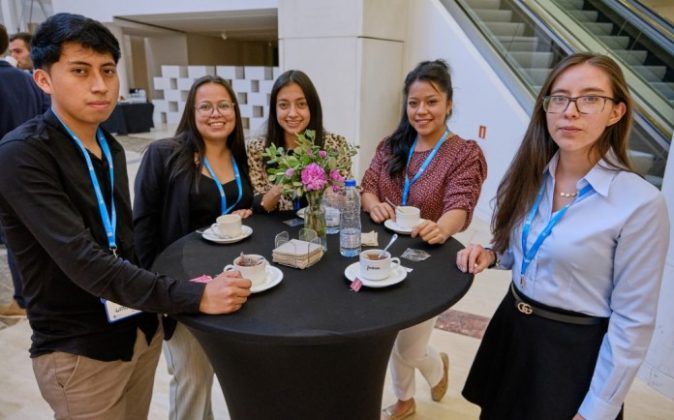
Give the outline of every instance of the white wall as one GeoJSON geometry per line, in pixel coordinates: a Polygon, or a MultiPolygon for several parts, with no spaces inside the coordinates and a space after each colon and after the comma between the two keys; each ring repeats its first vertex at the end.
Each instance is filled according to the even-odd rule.
{"type": "Polygon", "coordinates": [[[114,16],[123,15],[157,14],[174,13],[189,13],[227,10],[232,11],[240,10],[273,9],[277,8],[277,0],[229,0],[225,1],[211,0],[192,0],[188,1],[180,0],[107,0],[102,1],[80,0],[52,0],[54,13],[65,12],[78,13],[102,22],[111,22],[114,16]]]}
{"type": "Polygon", "coordinates": [[[353,166],[354,175],[360,179],[371,159],[377,143],[394,129],[399,113],[401,72],[408,0],[346,0],[337,2],[329,0],[280,0],[278,13],[279,25],[279,54],[281,70],[299,69],[307,73],[316,86],[322,102],[325,128],[330,131],[343,135],[352,143],[361,147],[353,166]],[[311,22],[310,26],[299,22],[311,22]]]}
{"type": "Polygon", "coordinates": [[[662,188],[663,193],[667,202],[670,224],[670,241],[660,295],[655,332],[645,361],[640,372],[640,377],[650,386],[670,398],[674,399],[674,344],[674,300],[674,154],[670,151],[662,188]]]}
{"type": "Polygon", "coordinates": [[[488,166],[488,175],[474,216],[489,222],[492,213],[490,202],[494,196],[498,185],[520,143],[529,121],[529,115],[518,103],[509,91],[441,3],[436,0],[414,0],[414,7],[409,8],[408,34],[405,45],[404,69],[405,73],[412,69],[419,61],[440,58],[447,60],[452,70],[452,79],[454,87],[454,103],[453,114],[448,124],[451,130],[467,139],[476,139],[484,151],[488,166]],[[481,124],[487,127],[486,139],[478,139],[478,129],[481,124]]]}

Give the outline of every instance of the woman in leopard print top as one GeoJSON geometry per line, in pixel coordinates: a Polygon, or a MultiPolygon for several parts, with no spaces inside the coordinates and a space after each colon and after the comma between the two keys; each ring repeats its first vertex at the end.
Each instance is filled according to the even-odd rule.
{"type": "MultiPolygon", "coordinates": [[[[292,198],[281,195],[281,187],[273,184],[268,179],[266,158],[262,156],[263,151],[272,144],[290,150],[297,145],[296,135],[307,129],[315,130],[317,142],[321,147],[328,149],[333,148],[342,149],[346,143],[346,138],[324,131],[322,123],[322,111],[319,97],[313,84],[306,74],[298,70],[289,70],[280,75],[273,85],[270,97],[270,109],[266,135],[253,138],[248,140],[247,147],[249,174],[255,195],[254,208],[258,210],[263,209],[267,212],[277,210],[291,210],[295,207],[292,198]]],[[[340,157],[348,169],[348,173],[342,175],[351,177],[351,166],[350,155],[340,157]]]]}

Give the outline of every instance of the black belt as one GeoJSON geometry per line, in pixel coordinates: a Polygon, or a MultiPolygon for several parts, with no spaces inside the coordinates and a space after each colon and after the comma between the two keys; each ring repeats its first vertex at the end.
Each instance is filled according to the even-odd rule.
{"type": "Polygon", "coordinates": [[[517,291],[513,283],[511,283],[510,289],[515,301],[515,306],[518,311],[526,315],[535,315],[544,318],[564,323],[580,325],[596,325],[604,322],[607,318],[588,316],[590,315],[578,315],[564,314],[541,308],[534,305],[523,300],[517,291]]]}

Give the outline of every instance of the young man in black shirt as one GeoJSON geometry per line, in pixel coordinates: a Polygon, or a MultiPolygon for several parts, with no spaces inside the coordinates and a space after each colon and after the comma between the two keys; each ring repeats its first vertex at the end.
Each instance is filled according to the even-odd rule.
{"type": "Polygon", "coordinates": [[[229,313],[240,309],[250,292],[250,281],[221,275],[207,285],[172,279],[136,267],[132,233],[132,220],[124,151],[111,135],[98,127],[113,111],[119,92],[119,79],[115,68],[120,56],[118,41],[101,23],[82,16],[62,13],[50,17],[37,29],[30,54],[35,67],[34,78],[39,87],[52,97],[52,109],[20,126],[0,141],[0,217],[8,245],[15,253],[22,276],[29,321],[33,330],[31,353],[35,374],[42,394],[59,418],[134,419],[147,417],[154,375],[161,345],[158,315],[129,309],[163,313],[229,313]]]}

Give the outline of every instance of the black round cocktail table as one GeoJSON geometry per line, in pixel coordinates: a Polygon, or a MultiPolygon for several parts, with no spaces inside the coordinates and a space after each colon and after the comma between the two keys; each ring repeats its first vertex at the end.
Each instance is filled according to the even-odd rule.
{"type": "MultiPolygon", "coordinates": [[[[432,257],[422,262],[402,261],[403,265],[413,269],[404,281],[388,288],[372,289],[364,287],[357,294],[349,289],[350,283],[343,274],[346,267],[358,259],[342,257],[339,253],[339,235],[328,235],[328,252],[317,264],[304,270],[277,265],[284,273],[283,281],[272,289],[252,295],[240,311],[229,315],[175,315],[176,319],[186,325],[202,345],[212,364],[222,388],[231,417],[236,420],[278,419],[369,419],[379,419],[383,387],[389,356],[398,331],[438,315],[459,300],[469,290],[473,276],[459,271],[455,265],[455,254],[463,246],[452,238],[441,246],[430,246],[402,234],[390,249],[392,255],[399,256],[408,247],[426,250],[432,257]]],[[[291,228],[280,222],[293,217],[292,213],[285,212],[268,215],[255,215],[243,222],[254,229],[252,236],[238,243],[227,245],[209,243],[196,233],[191,233],[172,244],[156,259],[153,270],[175,278],[187,280],[204,274],[215,275],[242,252],[263,254],[270,262],[276,234],[286,229],[295,238],[300,227],[291,228]]],[[[363,231],[377,230],[380,245],[386,244],[392,233],[373,223],[363,214],[363,231]]]]}

